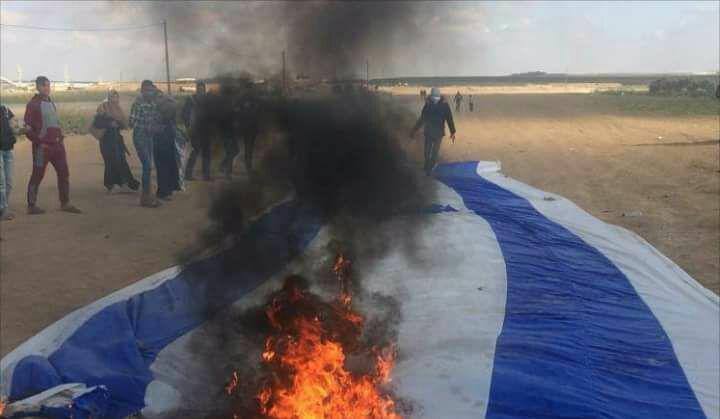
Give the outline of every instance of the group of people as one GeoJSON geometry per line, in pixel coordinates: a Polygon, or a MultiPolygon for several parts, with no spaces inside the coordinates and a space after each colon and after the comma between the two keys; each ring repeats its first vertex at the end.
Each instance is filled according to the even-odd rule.
{"type": "MultiPolygon", "coordinates": [[[[127,125],[132,129],[133,144],[141,165],[141,180],[139,185],[141,189],[140,206],[156,209],[160,204],[159,200],[170,201],[173,193],[183,189],[182,165],[188,136],[177,124],[177,102],[171,97],[164,94],[149,80],[144,80],[141,84],[140,95],[132,104],[127,125]],[[153,166],[156,170],[157,188],[153,194],[151,177],[153,166]]],[[[106,175],[110,174],[110,184],[126,184],[131,188],[137,189],[137,181],[132,178],[123,156],[125,147],[119,132],[115,132],[114,125],[121,126],[113,118],[102,118],[103,113],[99,112],[94,123],[96,128],[102,126],[102,120],[110,119],[110,132],[106,131],[103,139],[110,135],[111,159],[105,159],[106,167],[106,175]],[[113,161],[117,163],[116,168],[107,170],[108,162],[112,168],[113,161]]],[[[109,97],[117,95],[111,91],[109,97]]],[[[106,188],[109,181],[106,177],[106,188]]],[[[119,98],[113,100],[119,102],[119,98]]]]}
{"type": "MultiPolygon", "coordinates": [[[[213,140],[221,140],[226,153],[220,168],[227,178],[232,176],[234,160],[240,152],[238,141],[244,141],[246,170],[251,171],[255,141],[259,133],[260,101],[249,91],[240,94],[230,85],[222,86],[219,95],[209,95],[202,80],[196,84],[196,93],[187,99],[180,113],[182,124],[177,123],[178,104],[174,98],[164,94],[148,79],[141,83],[140,94],[133,103],[127,118],[120,104],[120,97],[117,91],[109,90],[106,98],[98,107],[90,131],[98,139],[100,151],[105,164],[104,186],[110,192],[117,188],[140,189],[140,206],[156,209],[160,204],[160,200],[170,200],[174,192],[184,189],[185,181],[194,179],[194,168],[197,158],[201,156],[203,180],[210,180],[211,148],[213,140]],[[135,178],[126,159],[130,153],[121,132],[128,128],[132,129],[132,142],[142,168],[140,182],[135,178]],[[152,168],[156,170],[157,190],[152,190],[152,168]],[[185,153],[188,143],[193,147],[186,163],[185,153]]],[[[33,168],[27,190],[27,212],[32,215],[43,214],[44,210],[37,205],[38,190],[49,162],[57,173],[60,210],[71,213],[82,213],[80,209],[70,203],[69,172],[63,135],[60,125],[56,106],[50,96],[50,80],[40,75],[36,80],[37,93],[27,105],[24,119],[25,127],[18,132],[26,135],[32,143],[33,168]]],[[[431,88],[411,135],[424,126],[425,148],[425,171],[429,176],[436,165],[447,125],[454,144],[456,131],[450,106],[437,88],[431,88]]],[[[12,186],[13,149],[16,139],[11,124],[14,115],[9,108],[2,106],[0,112],[2,119],[2,129],[0,141],[0,217],[4,220],[12,219],[14,215],[7,209],[12,186]]],[[[455,100],[457,110],[462,97],[458,91],[455,100]]]]}
{"type": "MultiPolygon", "coordinates": [[[[100,153],[104,162],[104,185],[109,193],[116,189],[125,188],[134,191],[140,190],[140,206],[158,208],[161,200],[170,201],[174,192],[184,189],[185,181],[194,179],[193,172],[197,157],[201,155],[203,179],[210,180],[211,138],[223,137],[225,153],[221,168],[226,177],[231,177],[234,159],[239,153],[238,139],[245,142],[245,164],[249,171],[252,166],[252,155],[258,131],[257,105],[244,94],[228,103],[223,100],[237,93],[224,88],[219,95],[207,95],[205,83],[201,81],[196,84],[196,93],[187,99],[180,113],[181,124],[177,123],[179,106],[174,98],[164,94],[148,79],[141,83],[140,94],[133,103],[128,117],[121,106],[119,92],[110,89],[104,101],[98,106],[90,128],[91,134],[98,140],[100,153]],[[141,166],[140,182],[132,173],[127,157],[131,155],[121,131],[132,128],[132,142],[141,166]],[[189,143],[193,149],[186,163],[184,155],[189,143]],[[155,168],[157,189],[152,190],[152,173],[155,168]]],[[[14,115],[9,107],[0,106],[2,121],[0,136],[0,219],[9,221],[15,217],[8,207],[13,175],[13,150],[17,135],[26,135],[32,144],[33,168],[27,190],[27,213],[35,216],[45,212],[38,204],[38,191],[45,174],[48,163],[52,164],[57,175],[60,210],[75,214],[83,212],[70,202],[69,171],[64,141],[56,106],[51,97],[51,85],[48,77],[40,76],[36,80],[37,93],[26,106],[23,128],[13,129],[14,115]]]]}
{"type": "MultiPolygon", "coordinates": [[[[466,98],[458,90],[453,98],[455,105],[455,112],[461,112],[463,103],[466,98]]],[[[467,108],[469,112],[474,112],[474,98],[470,93],[467,97],[467,108]]],[[[420,97],[422,102],[425,103],[428,97],[426,89],[420,89],[420,97]]]]}
{"type": "MultiPolygon", "coordinates": [[[[461,91],[457,91],[456,95],[454,96],[455,106],[455,111],[459,113],[462,109],[462,105],[465,98],[460,92],[461,91]]],[[[467,103],[467,107],[469,112],[474,112],[474,102],[473,97],[470,93],[467,98],[468,102],[467,103]]]]}

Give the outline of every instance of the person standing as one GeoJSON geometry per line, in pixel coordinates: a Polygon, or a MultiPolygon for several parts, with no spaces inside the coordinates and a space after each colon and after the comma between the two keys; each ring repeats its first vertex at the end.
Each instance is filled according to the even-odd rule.
{"type": "Polygon", "coordinates": [[[204,111],[207,106],[206,84],[202,81],[196,82],[196,93],[188,98],[183,106],[182,115],[183,122],[189,135],[192,148],[185,167],[185,172],[184,179],[190,181],[194,180],[193,173],[198,154],[200,154],[202,161],[202,171],[204,180],[210,180],[211,158],[211,145],[209,128],[209,124],[205,123],[208,116],[204,111]]]}
{"type": "Polygon", "coordinates": [[[12,189],[13,171],[13,150],[16,139],[11,123],[14,115],[10,109],[4,105],[0,105],[0,196],[0,220],[6,221],[14,219],[14,214],[9,211],[9,200],[12,189]]]}
{"type": "Polygon", "coordinates": [[[224,82],[221,87],[218,106],[214,107],[217,119],[217,124],[216,128],[223,139],[223,147],[226,154],[221,162],[220,168],[227,180],[231,180],[235,159],[239,153],[239,146],[238,135],[240,134],[237,121],[241,120],[243,111],[242,100],[238,93],[238,88],[230,82],[224,82]]]}
{"type": "Polygon", "coordinates": [[[445,135],[445,123],[449,128],[452,142],[454,143],[456,131],[451,110],[449,105],[441,95],[439,89],[432,87],[431,92],[411,133],[412,138],[420,127],[424,127],[424,136],[425,140],[424,155],[425,160],[424,169],[428,176],[431,174],[437,163],[440,147],[442,140],[445,135]]]}
{"type": "Polygon", "coordinates": [[[244,145],[244,153],[245,167],[248,174],[250,174],[252,170],[255,145],[259,132],[259,120],[260,114],[259,103],[256,97],[252,96],[244,101],[243,109],[242,128],[241,133],[244,145]]]}
{"type": "Polygon", "coordinates": [[[154,145],[154,138],[161,129],[160,121],[160,117],[156,100],[158,90],[150,80],[144,80],[141,84],[141,95],[136,99],[131,108],[129,124],[133,129],[133,143],[142,167],[142,177],[141,179],[142,191],[140,199],[140,205],[144,207],[155,208],[161,204],[153,197],[151,190],[151,178],[153,161],[154,145]]]}
{"type": "Polygon", "coordinates": [[[458,90],[455,96],[454,95],[455,106],[456,112],[460,113],[463,97],[462,95],[458,90]]]}
{"type": "Polygon", "coordinates": [[[70,203],[69,192],[69,171],[64,143],[64,137],[61,130],[56,106],[50,97],[51,88],[49,79],[44,76],[37,76],[35,85],[38,93],[27,103],[24,120],[27,129],[26,135],[32,143],[33,170],[28,185],[27,196],[28,214],[33,215],[41,214],[46,212],[37,206],[38,190],[45,173],[47,164],[51,163],[56,171],[57,177],[59,197],[62,211],[72,213],[81,213],[82,211],[70,203]]]}
{"type": "Polygon", "coordinates": [[[160,129],[154,137],[154,149],[153,154],[157,175],[157,197],[168,202],[174,192],[180,190],[179,177],[176,155],[176,105],[173,99],[165,95],[161,95],[157,97],[158,109],[160,116],[160,129]]]}
{"type": "Polygon", "coordinates": [[[134,191],[138,190],[140,183],[134,178],[127,161],[126,156],[129,152],[120,131],[128,127],[128,122],[119,102],[119,93],[112,88],[108,93],[106,99],[98,106],[96,115],[93,121],[93,128],[102,132],[99,139],[100,151],[104,161],[104,185],[109,193],[116,186],[126,186],[134,191]]]}
{"type": "Polygon", "coordinates": [[[189,142],[186,127],[176,123],[175,126],[176,133],[175,138],[175,157],[178,170],[179,188],[182,192],[185,190],[185,159],[187,147],[189,142]]]}
{"type": "Polygon", "coordinates": [[[474,112],[474,104],[472,95],[469,95],[468,100],[468,109],[470,113],[474,112]]]}

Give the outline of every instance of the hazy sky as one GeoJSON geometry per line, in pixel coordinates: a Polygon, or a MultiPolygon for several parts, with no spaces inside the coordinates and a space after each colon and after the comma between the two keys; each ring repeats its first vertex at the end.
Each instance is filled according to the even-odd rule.
{"type": "MultiPolygon", "coordinates": [[[[718,1],[575,2],[459,2],[437,4],[431,15],[418,17],[417,23],[423,34],[396,38],[383,47],[392,49],[392,55],[371,60],[371,77],[446,75],[497,75],[530,71],[585,73],[634,72],[716,72],[720,66],[720,9],[718,1]]],[[[26,80],[40,73],[62,81],[66,65],[72,80],[163,78],[164,58],[161,27],[125,32],[56,32],[20,29],[2,26],[0,55],[2,75],[15,80],[19,64],[26,80]]],[[[172,77],[209,75],[219,69],[254,69],[259,61],[265,69],[279,67],[279,51],[285,48],[282,30],[275,21],[264,20],[279,3],[265,2],[232,6],[222,2],[218,4],[204,3],[197,5],[199,25],[191,27],[168,15],[172,77]],[[222,36],[232,18],[241,23],[233,26],[232,40],[238,39],[231,60],[222,60],[229,54],[205,46],[207,40],[222,36]]],[[[5,24],[82,28],[108,28],[155,23],[162,17],[163,9],[147,3],[7,1],[0,2],[0,21],[5,24]]],[[[359,59],[358,68],[362,68],[363,60],[359,59]]]]}

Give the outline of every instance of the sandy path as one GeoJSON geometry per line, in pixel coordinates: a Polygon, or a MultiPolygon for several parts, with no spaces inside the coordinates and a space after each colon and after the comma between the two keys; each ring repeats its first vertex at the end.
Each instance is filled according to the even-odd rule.
{"type": "MultiPolygon", "coordinates": [[[[472,114],[465,112],[457,116],[458,140],[454,145],[447,141],[443,143],[442,158],[446,161],[477,160],[500,160],[507,175],[536,187],[565,196],[595,216],[607,222],[625,227],[642,236],[707,288],[720,294],[720,158],[717,140],[720,136],[720,122],[717,117],[691,118],[687,117],[659,118],[622,116],[586,107],[588,101],[581,96],[548,95],[544,96],[530,95],[518,96],[499,95],[478,97],[479,110],[472,114]],[[702,145],[685,145],[690,142],[697,142],[702,145]]],[[[418,140],[416,156],[420,157],[418,140]]]]}
{"type": "MultiPolygon", "coordinates": [[[[58,212],[55,172],[49,167],[40,191],[39,204],[48,211],[45,215],[29,216],[24,214],[25,191],[31,168],[30,145],[25,140],[16,147],[15,189],[10,204],[17,216],[16,220],[2,223],[0,309],[0,350],[3,355],[23,341],[67,313],[144,277],[174,264],[177,252],[193,240],[197,229],[205,223],[207,184],[192,183],[188,192],[177,195],[174,201],[156,210],[140,208],[136,194],[107,194],[102,184],[103,167],[96,140],[88,136],[70,136],[66,140],[71,176],[71,200],[86,213],[75,215],[58,212]]],[[[132,156],[133,172],[139,174],[137,158],[132,156]]]]}
{"type": "MultiPolygon", "coordinates": [[[[659,143],[717,140],[720,131],[717,118],[646,118],[619,116],[587,106],[588,101],[571,95],[500,95],[478,97],[478,112],[458,116],[458,144],[444,143],[442,153],[444,160],[501,160],[506,174],[542,189],[561,194],[603,220],[629,228],[648,240],[705,286],[720,293],[720,219],[720,179],[717,144],[689,146],[663,146],[659,143]],[[623,213],[641,211],[641,216],[623,217],[623,213]]],[[[0,244],[0,351],[3,355],[32,335],[69,312],[148,275],[175,264],[175,254],[195,239],[199,227],[204,226],[209,192],[208,184],[196,183],[165,207],[153,211],[137,207],[137,195],[107,195],[102,185],[102,164],[96,142],[89,136],[70,136],[67,141],[71,172],[71,193],[74,202],[87,212],[81,216],[57,212],[57,196],[54,172],[50,168],[40,193],[40,204],[50,211],[45,215],[32,217],[23,214],[25,190],[30,172],[29,143],[18,144],[16,154],[15,189],[11,202],[18,219],[1,224],[3,240],[0,244]]],[[[414,155],[420,157],[420,140],[411,147],[414,155]]],[[[131,158],[135,173],[139,173],[136,157],[131,158]]],[[[417,101],[415,96],[402,99],[409,102],[417,101]]]]}

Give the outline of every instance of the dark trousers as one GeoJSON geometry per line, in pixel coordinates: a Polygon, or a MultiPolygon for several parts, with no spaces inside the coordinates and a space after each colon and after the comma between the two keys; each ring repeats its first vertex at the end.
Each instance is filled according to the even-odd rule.
{"type": "Polygon", "coordinates": [[[28,185],[27,200],[29,207],[35,206],[37,201],[38,189],[44,176],[48,162],[52,164],[56,171],[59,196],[60,203],[64,205],[69,202],[69,171],[64,144],[60,143],[49,144],[44,150],[41,145],[33,144],[32,148],[33,166],[32,174],[28,185]]]}
{"type": "Polygon", "coordinates": [[[434,137],[425,135],[425,146],[424,150],[425,164],[425,172],[429,175],[432,171],[437,162],[439,156],[439,152],[441,144],[443,137],[434,137]]]}
{"type": "Polygon", "coordinates": [[[244,148],[245,150],[244,157],[246,169],[249,173],[252,169],[252,164],[255,142],[257,136],[257,132],[253,131],[254,132],[247,133],[244,137],[244,148]]]}
{"type": "Polygon", "coordinates": [[[221,163],[221,169],[226,176],[227,177],[231,177],[233,169],[234,158],[235,159],[239,153],[239,147],[238,142],[236,138],[226,138],[223,142],[224,149],[225,151],[225,155],[221,163]]]}
{"type": "Polygon", "coordinates": [[[208,141],[200,145],[193,145],[192,149],[185,168],[185,179],[193,179],[194,167],[199,153],[202,159],[202,174],[205,179],[210,179],[211,153],[211,143],[208,141]]]}

